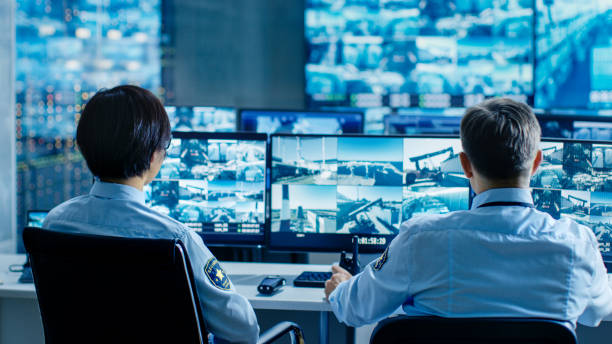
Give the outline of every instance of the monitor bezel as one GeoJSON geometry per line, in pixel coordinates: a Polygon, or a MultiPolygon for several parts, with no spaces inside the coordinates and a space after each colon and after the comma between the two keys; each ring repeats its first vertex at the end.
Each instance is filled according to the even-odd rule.
{"type": "MultiPolygon", "coordinates": [[[[328,234],[316,233],[320,241],[318,246],[313,243],[317,240],[310,239],[308,243],[311,246],[303,245],[299,246],[291,245],[274,244],[272,240],[271,221],[272,211],[271,207],[272,195],[272,182],[270,177],[270,190],[268,199],[269,201],[268,207],[270,216],[268,220],[268,230],[266,238],[266,246],[270,251],[279,252],[332,252],[351,251],[352,247],[352,239],[353,235],[347,234],[328,234]],[[320,242],[328,242],[332,241],[333,245],[320,245],[320,242]],[[330,236],[329,239],[336,239],[332,240],[324,239],[320,236],[330,236]]],[[[321,137],[329,137],[342,138],[351,137],[374,138],[380,138],[403,139],[407,138],[440,139],[460,139],[459,135],[391,135],[377,134],[373,135],[367,134],[326,134],[322,135],[314,134],[293,134],[279,133],[270,135],[269,146],[269,170],[271,175],[272,169],[272,142],[274,137],[310,137],[314,138],[321,137]]],[[[396,236],[378,235],[369,235],[366,237],[375,238],[381,237],[392,238],[383,245],[359,245],[359,251],[363,253],[379,253],[383,251],[396,236]]],[[[288,238],[278,238],[278,242],[286,242],[288,238]]],[[[288,234],[295,238],[295,233],[286,233],[288,234]]],[[[472,205],[468,202],[468,208],[472,205]]]]}
{"type": "MultiPolygon", "coordinates": [[[[236,123],[237,131],[248,132],[252,131],[245,131],[243,121],[243,112],[247,112],[251,111],[256,112],[289,113],[318,114],[326,114],[331,115],[328,117],[338,117],[344,115],[358,115],[360,118],[359,133],[346,133],[340,135],[346,135],[363,134],[365,126],[365,116],[364,111],[344,111],[332,110],[310,109],[280,109],[258,108],[240,108],[237,110],[236,123]]],[[[280,134],[293,135],[339,135],[337,134],[298,134],[276,133],[269,134],[270,135],[280,134]]]]}
{"type": "Polygon", "coordinates": [[[256,234],[234,234],[240,238],[231,240],[226,239],[228,234],[223,233],[195,232],[201,237],[207,246],[216,247],[222,246],[233,247],[260,247],[266,244],[266,236],[269,230],[268,207],[269,192],[268,189],[268,178],[269,174],[267,171],[269,164],[269,151],[268,136],[264,134],[248,132],[211,132],[189,131],[172,131],[172,139],[195,139],[202,140],[217,139],[224,140],[260,141],[265,144],[266,159],[264,167],[265,171],[264,176],[264,220],[262,233],[256,234]]]}

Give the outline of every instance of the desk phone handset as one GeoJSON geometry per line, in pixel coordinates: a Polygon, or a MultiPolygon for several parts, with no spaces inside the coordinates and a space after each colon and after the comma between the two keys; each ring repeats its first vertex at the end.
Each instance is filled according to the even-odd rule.
{"type": "Polygon", "coordinates": [[[360,272],[360,265],[358,259],[358,236],[354,235],[352,239],[352,257],[348,258],[345,251],[342,251],[341,254],[339,265],[343,268],[350,272],[353,276],[360,272]]]}

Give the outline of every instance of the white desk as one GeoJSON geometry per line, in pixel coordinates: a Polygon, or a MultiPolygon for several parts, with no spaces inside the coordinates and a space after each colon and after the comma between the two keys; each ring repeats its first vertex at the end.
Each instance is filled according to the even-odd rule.
{"type": "MultiPolygon", "coordinates": [[[[319,288],[296,288],[292,286],[292,279],[303,271],[329,271],[329,265],[283,264],[222,262],[221,264],[228,273],[238,292],[246,297],[255,309],[263,310],[304,311],[319,312],[319,343],[328,343],[328,325],[330,310],[329,304],[324,298],[323,290],[319,288]],[[263,296],[257,292],[256,287],[265,275],[280,275],[286,278],[288,283],[279,294],[271,296],[263,296]]],[[[4,283],[0,285],[0,344],[11,343],[43,343],[43,333],[34,286],[30,284],[20,284],[17,281],[21,273],[12,273],[8,271],[8,266],[12,264],[23,264],[26,255],[14,255],[0,254],[0,278],[4,283]]],[[[577,333],[581,344],[588,343],[602,343],[612,337],[612,316],[598,328],[587,328],[579,325],[577,333]]],[[[609,280],[612,287],[612,274],[609,274],[609,280]]]]}

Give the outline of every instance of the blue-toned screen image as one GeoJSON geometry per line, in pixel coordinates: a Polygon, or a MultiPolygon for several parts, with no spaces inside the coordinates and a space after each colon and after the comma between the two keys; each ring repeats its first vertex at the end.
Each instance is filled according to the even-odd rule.
{"type": "Polygon", "coordinates": [[[567,141],[566,142],[547,140],[541,143],[541,147],[543,154],[542,164],[531,180],[532,193],[535,207],[557,219],[567,217],[592,229],[599,240],[601,253],[612,258],[612,145],[606,144],[567,141]]]}
{"type": "Polygon", "coordinates": [[[146,202],[154,209],[184,223],[198,232],[240,234],[262,234],[265,221],[265,184],[266,140],[211,139],[181,138],[181,133],[173,133],[180,138],[173,139],[159,173],[146,189],[146,202]]]}
{"type": "Polygon", "coordinates": [[[414,100],[401,95],[445,95],[449,97],[425,101],[451,106],[450,96],[477,95],[531,95],[533,75],[532,54],[532,30],[533,8],[531,0],[499,0],[461,1],[443,0],[401,1],[371,0],[307,0],[306,4],[305,29],[308,53],[306,68],[306,92],[312,103],[334,103],[339,105],[358,106],[367,103],[371,106],[428,106],[418,99],[414,100]]]}
{"type": "Polygon", "coordinates": [[[299,134],[330,134],[359,133],[363,133],[363,114],[359,112],[341,112],[293,111],[269,110],[242,110],[240,113],[240,131],[263,133],[271,134],[276,133],[299,134]]]}
{"type": "Polygon", "coordinates": [[[535,81],[535,106],[541,108],[612,108],[612,29],[612,0],[575,1],[571,0],[536,0],[536,45],[535,50],[536,58],[535,81]]]}
{"type": "Polygon", "coordinates": [[[444,214],[452,211],[468,209],[469,199],[469,181],[463,172],[459,159],[459,154],[462,150],[460,139],[456,138],[405,138],[404,143],[404,178],[405,184],[402,208],[402,221],[425,214],[444,214]]]}
{"type": "Polygon", "coordinates": [[[27,221],[26,225],[30,227],[35,227],[42,228],[42,227],[44,220],[48,213],[48,211],[28,211],[27,214],[27,221]]]}
{"type": "Polygon", "coordinates": [[[410,135],[427,134],[450,135],[459,135],[460,123],[466,109],[460,108],[434,109],[427,109],[410,108],[406,109],[399,109],[397,114],[384,116],[383,122],[386,134],[405,134],[410,135]]]}
{"type": "Polygon", "coordinates": [[[337,144],[338,139],[335,137],[289,137],[276,138],[272,141],[274,145],[272,159],[272,183],[301,184],[328,185],[333,185],[337,184],[337,144]]]}
{"type": "Polygon", "coordinates": [[[236,131],[236,113],[235,109],[231,108],[188,106],[165,106],[166,111],[170,120],[173,131],[194,131],[217,132],[232,132],[236,131]]]}
{"type": "MultiPolygon", "coordinates": [[[[459,138],[412,138],[369,136],[295,136],[283,135],[271,137],[272,170],[271,215],[271,230],[275,239],[275,233],[295,233],[349,235],[356,234],[368,237],[397,235],[401,222],[413,217],[429,214],[444,214],[452,211],[468,209],[469,197],[468,181],[463,174],[458,157],[461,147],[459,138]]],[[[313,237],[304,239],[303,243],[307,244],[313,237]]],[[[377,246],[381,242],[373,240],[377,246]]]]}

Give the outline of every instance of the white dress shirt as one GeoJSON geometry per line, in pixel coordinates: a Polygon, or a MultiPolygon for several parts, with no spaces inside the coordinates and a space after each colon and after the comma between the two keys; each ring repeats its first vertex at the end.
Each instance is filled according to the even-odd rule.
{"type": "Polygon", "coordinates": [[[351,326],[359,326],[378,321],[397,311],[410,315],[434,315],[446,317],[536,317],[562,320],[576,326],[576,322],[590,326],[597,326],[602,319],[612,313],[612,292],[595,236],[591,229],[564,218],[556,220],[547,214],[532,208],[532,198],[529,189],[492,189],[475,196],[471,210],[454,212],[443,215],[426,215],[412,219],[402,224],[399,235],[391,242],[386,253],[366,267],[363,272],[340,284],[329,298],[332,309],[339,320],[351,326]],[[512,205],[491,206],[491,202],[516,202],[512,205]]]}

